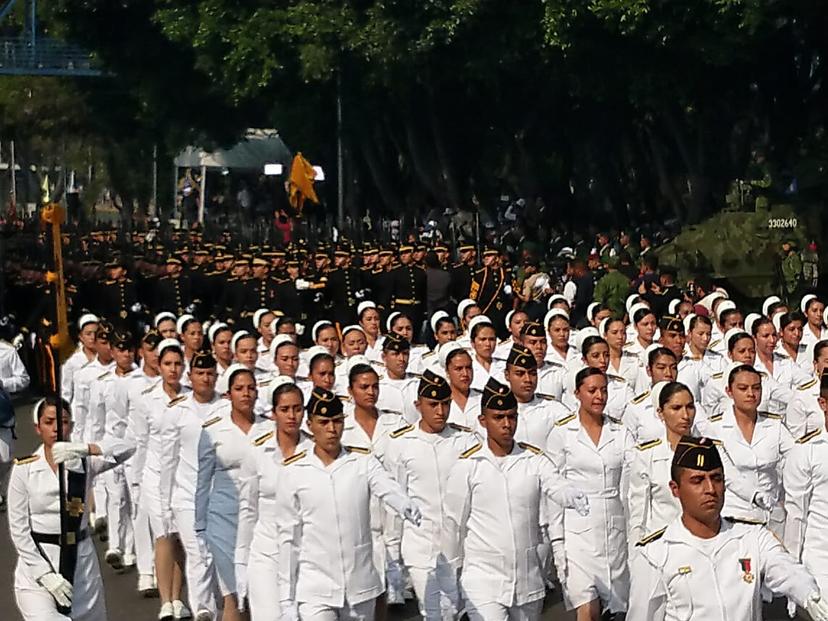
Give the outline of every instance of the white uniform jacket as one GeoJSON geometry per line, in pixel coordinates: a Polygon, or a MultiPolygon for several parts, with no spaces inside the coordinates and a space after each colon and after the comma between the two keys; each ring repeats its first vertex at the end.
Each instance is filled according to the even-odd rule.
{"type": "Polygon", "coordinates": [[[631,567],[632,585],[627,621],[760,621],[762,617],[762,587],[767,587],[774,593],[787,596],[801,606],[818,586],[804,567],[796,562],[771,532],[763,526],[737,523],[723,518],[719,533],[712,539],[704,540],[694,537],[683,525],[679,517],[663,531],[655,533],[643,540],[631,567]]]}
{"type": "Polygon", "coordinates": [[[442,548],[448,562],[455,569],[462,568],[461,586],[466,597],[477,602],[495,602],[504,606],[519,606],[544,598],[545,588],[537,549],[540,542],[540,507],[543,496],[558,503],[562,482],[552,463],[540,449],[516,442],[511,453],[501,458],[495,457],[485,443],[480,443],[463,453],[449,474],[444,499],[444,521],[442,548]]]}
{"type": "Polygon", "coordinates": [[[359,450],[343,448],[336,460],[326,467],[309,447],[290,458],[285,471],[279,480],[276,494],[278,525],[279,600],[343,607],[346,601],[352,606],[375,598],[384,590],[373,560],[373,547],[370,526],[370,500],[376,496],[397,513],[401,513],[409,501],[398,484],[374,456],[359,450]]]}
{"type": "Polygon", "coordinates": [[[666,435],[662,431],[662,437],[637,445],[637,449],[633,452],[629,476],[629,490],[627,495],[628,519],[628,538],[631,548],[648,534],[664,527],[673,521],[681,512],[679,502],[672,494],[669,485],[673,451],[666,439],[666,435]]]}

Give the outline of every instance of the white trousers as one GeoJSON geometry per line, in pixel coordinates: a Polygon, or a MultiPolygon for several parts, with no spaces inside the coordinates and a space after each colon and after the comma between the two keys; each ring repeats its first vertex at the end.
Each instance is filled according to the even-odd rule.
{"type": "Polygon", "coordinates": [[[54,598],[44,589],[33,590],[27,589],[15,590],[15,597],[18,608],[25,621],[107,621],[106,611],[101,599],[101,605],[81,616],[67,616],[58,612],[54,598]]]}
{"type": "Polygon", "coordinates": [[[456,579],[450,566],[441,562],[437,567],[428,569],[409,566],[406,566],[417,598],[420,614],[428,621],[449,621],[454,617],[452,607],[458,604],[458,595],[456,579]]]}
{"type": "Polygon", "coordinates": [[[376,600],[373,598],[369,600],[352,606],[346,601],[344,607],[333,607],[322,604],[306,603],[302,602],[298,604],[298,608],[300,621],[373,621],[375,612],[376,600]]]}
{"type": "Polygon", "coordinates": [[[107,503],[106,511],[108,522],[109,548],[119,550],[126,554],[131,554],[135,548],[133,526],[131,517],[132,512],[126,479],[124,474],[123,467],[119,465],[115,468],[105,471],[101,476],[106,487],[107,503]]]}
{"type": "Polygon", "coordinates": [[[13,461],[14,449],[14,441],[13,430],[9,428],[0,427],[0,499],[5,499],[7,492],[8,481],[13,461]]]}
{"type": "Polygon", "coordinates": [[[251,550],[248,560],[247,576],[248,582],[248,600],[251,617],[251,621],[279,621],[281,614],[278,591],[274,586],[277,582],[278,574],[278,561],[276,556],[268,556],[251,550]]]}
{"type": "Polygon", "coordinates": [[[185,552],[185,569],[189,607],[193,613],[203,610],[209,610],[215,618],[217,614],[217,606],[215,594],[212,559],[202,559],[194,527],[194,510],[186,509],[174,509],[174,515],[179,537],[185,552]]]}
{"type": "Polygon", "coordinates": [[[525,604],[517,606],[507,606],[494,602],[474,602],[467,599],[465,609],[470,621],[536,621],[540,616],[543,604],[543,600],[541,599],[525,604]]]}
{"type": "Polygon", "coordinates": [[[139,497],[137,504],[135,498],[130,493],[130,501],[133,511],[133,529],[135,546],[136,564],[139,575],[151,576],[154,575],[154,540],[152,536],[150,528],[149,515],[144,505],[142,505],[139,497]]]}

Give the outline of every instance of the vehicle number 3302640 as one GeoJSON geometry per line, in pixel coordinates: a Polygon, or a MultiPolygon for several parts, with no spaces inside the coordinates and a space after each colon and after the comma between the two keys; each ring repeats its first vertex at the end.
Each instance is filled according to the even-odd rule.
{"type": "Polygon", "coordinates": [[[768,221],[768,229],[789,229],[796,228],[798,223],[796,218],[770,218],[768,221]]]}

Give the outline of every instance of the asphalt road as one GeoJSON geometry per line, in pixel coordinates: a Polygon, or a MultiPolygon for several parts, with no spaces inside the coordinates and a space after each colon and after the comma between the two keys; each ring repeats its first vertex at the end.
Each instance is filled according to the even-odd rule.
{"type": "MultiPolygon", "coordinates": [[[[137,575],[133,569],[125,572],[115,572],[102,559],[107,545],[97,542],[101,571],[106,592],[107,611],[110,621],[151,621],[157,618],[160,600],[142,598],[137,591],[137,575]]],[[[0,528],[0,583],[0,617],[4,621],[23,621],[16,608],[13,590],[13,574],[16,558],[4,519],[4,528],[0,528]]],[[[17,439],[16,455],[27,455],[37,448],[37,438],[29,421],[32,400],[21,400],[17,405],[17,439]]],[[[546,621],[570,621],[575,619],[575,615],[565,611],[559,592],[549,593],[545,603],[542,618],[546,621]]],[[[404,606],[392,606],[389,610],[389,620],[394,621],[407,621],[419,618],[415,602],[409,602],[404,606]]],[[[766,606],[764,618],[768,621],[782,621],[788,619],[783,602],[777,601],[771,606],[766,606]]]]}

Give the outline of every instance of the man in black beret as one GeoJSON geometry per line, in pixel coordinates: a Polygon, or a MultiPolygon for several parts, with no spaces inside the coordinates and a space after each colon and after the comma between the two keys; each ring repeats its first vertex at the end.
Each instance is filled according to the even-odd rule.
{"type": "Polygon", "coordinates": [[[629,605],[626,621],[662,621],[686,614],[694,619],[739,619],[762,618],[755,608],[761,606],[763,585],[776,594],[785,596],[808,611],[812,619],[828,621],[828,604],[821,597],[817,582],[804,566],[796,562],[766,525],[721,516],[725,493],[725,472],[715,441],[702,437],[683,436],[677,444],[671,466],[670,489],[681,505],[682,514],[667,526],[645,537],[636,546],[639,553],[633,557],[629,605]],[[715,588],[711,588],[711,579],[715,580],[715,588]]]}

